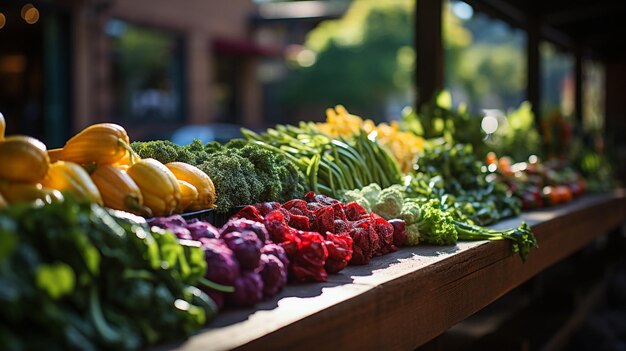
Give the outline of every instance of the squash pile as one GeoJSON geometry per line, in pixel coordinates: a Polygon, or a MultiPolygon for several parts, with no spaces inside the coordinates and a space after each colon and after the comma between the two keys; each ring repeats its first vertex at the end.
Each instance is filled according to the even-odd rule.
{"type": "Polygon", "coordinates": [[[68,140],[63,148],[50,150],[40,141],[32,137],[17,135],[4,137],[5,123],[0,113],[0,159],[4,160],[0,171],[0,207],[21,202],[40,202],[47,203],[63,200],[64,196],[71,196],[79,200],[100,204],[113,209],[125,211],[145,216],[165,216],[177,213],[215,208],[216,192],[213,183],[208,175],[194,166],[182,162],[162,163],[151,158],[142,159],[129,147],[130,141],[125,129],[117,124],[102,123],[89,126],[68,140]]]}

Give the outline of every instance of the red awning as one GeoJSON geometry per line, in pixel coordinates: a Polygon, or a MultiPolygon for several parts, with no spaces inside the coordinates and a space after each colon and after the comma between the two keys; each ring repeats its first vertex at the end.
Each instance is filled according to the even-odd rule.
{"type": "Polygon", "coordinates": [[[248,40],[225,38],[216,38],[212,43],[212,51],[218,55],[245,56],[282,56],[283,52],[282,48],[272,47],[265,47],[248,40]]]}

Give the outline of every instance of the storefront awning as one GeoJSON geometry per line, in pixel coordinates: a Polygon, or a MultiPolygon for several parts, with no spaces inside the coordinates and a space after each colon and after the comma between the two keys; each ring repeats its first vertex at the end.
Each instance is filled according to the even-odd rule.
{"type": "Polygon", "coordinates": [[[212,43],[212,49],[215,54],[229,56],[258,56],[269,57],[282,56],[283,50],[277,47],[273,47],[261,46],[249,40],[245,39],[217,38],[212,43]]]}

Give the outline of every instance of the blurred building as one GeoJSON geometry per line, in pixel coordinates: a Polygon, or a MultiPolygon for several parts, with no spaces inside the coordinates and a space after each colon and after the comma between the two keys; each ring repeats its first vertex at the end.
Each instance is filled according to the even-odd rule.
{"type": "Polygon", "coordinates": [[[259,60],[258,73],[259,80],[262,87],[262,113],[265,124],[286,123],[302,120],[311,120],[317,117],[323,118],[323,114],[311,116],[310,111],[301,111],[287,110],[282,100],[281,92],[290,70],[290,66],[309,66],[315,63],[315,54],[310,50],[304,47],[309,32],[325,20],[342,18],[350,6],[351,1],[337,1],[309,0],[311,1],[275,2],[260,3],[256,11],[251,17],[250,22],[255,42],[264,47],[279,47],[284,48],[284,55],[280,57],[276,56],[267,56],[259,60]]]}
{"type": "Polygon", "coordinates": [[[253,44],[249,25],[251,16],[256,12],[256,5],[250,0],[191,0],[179,1],[157,0],[42,0],[38,1],[3,1],[0,6],[0,109],[7,119],[8,133],[17,132],[29,134],[45,140],[52,146],[60,146],[72,132],[92,123],[106,121],[122,123],[132,134],[135,139],[168,138],[174,129],[186,124],[204,124],[210,122],[236,123],[251,126],[260,124],[262,99],[260,83],[257,78],[258,57],[280,55],[282,51],[253,44]]]}

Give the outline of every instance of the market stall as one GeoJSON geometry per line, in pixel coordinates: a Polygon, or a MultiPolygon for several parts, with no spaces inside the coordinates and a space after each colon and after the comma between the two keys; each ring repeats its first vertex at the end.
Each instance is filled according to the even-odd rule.
{"type": "Polygon", "coordinates": [[[109,123],[91,125],[68,140],[62,148],[50,150],[35,138],[10,135],[0,141],[0,153],[7,167],[0,169],[1,277],[12,289],[0,297],[0,306],[7,308],[0,341],[8,349],[37,348],[46,343],[62,348],[119,349],[157,348],[266,349],[341,347],[351,349],[416,348],[532,277],[626,221],[626,195],[598,176],[585,179],[572,163],[544,161],[533,154],[520,163],[505,155],[513,143],[492,145],[471,136],[477,125],[460,111],[437,105],[419,115],[409,110],[398,122],[378,124],[351,114],[341,105],[327,111],[327,122],[277,126],[259,133],[244,129],[245,138],[224,144],[195,142],[182,146],[163,140],[133,143],[122,126],[109,123]],[[448,128],[439,136],[427,127],[443,117],[448,128]],[[593,179],[607,190],[584,196],[593,179]],[[36,338],[25,338],[25,326],[31,326],[36,338]],[[34,309],[44,314],[24,313],[34,309]]]}
{"type": "Polygon", "coordinates": [[[372,261],[371,265],[349,267],[323,283],[288,286],[277,296],[250,309],[224,312],[204,329],[184,343],[157,348],[161,350],[175,348],[183,350],[206,349],[305,349],[316,350],[337,347],[350,350],[412,349],[423,344],[484,307],[548,267],[558,262],[626,221],[626,195],[623,191],[586,197],[560,208],[529,212],[500,223],[494,227],[510,227],[525,219],[531,225],[541,245],[530,254],[526,264],[511,254],[505,242],[464,242],[452,247],[429,246],[403,249],[372,261]]]}

